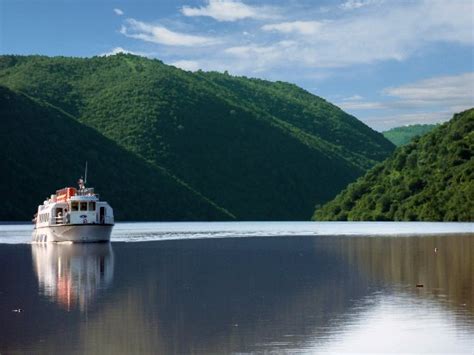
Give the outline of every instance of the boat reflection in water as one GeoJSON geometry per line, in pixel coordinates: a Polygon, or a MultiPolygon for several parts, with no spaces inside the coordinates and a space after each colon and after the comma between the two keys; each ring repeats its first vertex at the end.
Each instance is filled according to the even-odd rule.
{"type": "Polygon", "coordinates": [[[63,244],[50,243],[46,244],[32,244],[32,255],[35,272],[39,283],[39,293],[58,303],[62,307],[68,310],[79,308],[82,312],[97,297],[100,291],[110,286],[113,278],[114,268],[114,258],[111,243],[77,244],[63,244]]]}

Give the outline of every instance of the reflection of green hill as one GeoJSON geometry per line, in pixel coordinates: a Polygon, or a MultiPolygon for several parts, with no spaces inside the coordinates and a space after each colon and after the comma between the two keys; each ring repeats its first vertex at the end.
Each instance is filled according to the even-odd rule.
{"type": "Polygon", "coordinates": [[[430,132],[406,145],[398,148],[388,159],[373,168],[355,182],[349,185],[333,200],[316,210],[313,218],[317,220],[382,220],[451,221],[474,221],[474,108],[453,116],[451,121],[437,127],[430,132]]]}
{"type": "MultiPolygon", "coordinates": [[[[216,73],[190,73],[168,66],[157,60],[122,54],[117,56],[86,58],[0,56],[0,84],[52,104],[76,118],[80,122],[93,128],[123,148],[153,164],[158,164],[241,220],[295,220],[309,219],[316,203],[323,203],[335,196],[341,189],[391,152],[394,146],[381,135],[328,102],[290,84],[234,77],[216,73]]],[[[201,218],[201,210],[190,205],[185,212],[201,218]]],[[[171,198],[174,194],[163,189],[160,195],[162,199],[171,198]]],[[[27,166],[29,161],[19,161],[27,166]]],[[[167,215],[174,215],[172,208],[167,215]]]]}
{"type": "Polygon", "coordinates": [[[202,197],[161,168],[149,163],[127,151],[94,130],[81,124],[62,110],[10,90],[0,86],[0,113],[2,129],[0,135],[0,150],[3,156],[0,162],[0,195],[4,196],[3,207],[0,211],[0,220],[27,220],[31,218],[38,204],[45,198],[47,193],[51,193],[64,186],[73,185],[83,171],[83,164],[87,159],[90,169],[90,182],[104,198],[111,203],[118,219],[136,220],[140,219],[167,220],[203,220],[231,218],[227,213],[202,197]]]}
{"type": "Polygon", "coordinates": [[[110,344],[102,339],[121,339],[116,345],[116,350],[159,349],[163,353],[209,353],[262,352],[270,346],[283,352],[288,349],[303,348],[316,339],[323,339],[333,332],[344,330],[345,322],[351,323],[364,308],[354,309],[353,304],[365,297],[371,297],[371,290],[393,286],[399,292],[408,284],[408,294],[415,297],[433,298],[455,314],[467,307],[473,312],[473,262],[470,257],[474,249],[474,239],[470,236],[457,238],[441,237],[411,238],[372,238],[302,239],[238,241],[229,240],[157,243],[151,247],[150,253],[159,257],[140,264],[142,272],[147,273],[139,287],[132,286],[100,313],[93,322],[81,330],[82,341],[88,351],[99,353],[109,348],[110,344]],[[422,290],[415,288],[416,282],[423,282],[425,286],[422,290]],[[135,334],[130,342],[126,337],[129,331],[135,334]],[[434,257],[433,250],[436,245],[440,251],[434,257]]]}
{"type": "Polygon", "coordinates": [[[386,285],[397,285],[406,286],[407,292],[416,294],[422,297],[433,297],[452,309],[468,309],[474,317],[474,234],[465,236],[413,237],[340,238],[338,242],[339,253],[357,270],[359,275],[373,281],[380,282],[386,285]],[[419,283],[424,284],[423,288],[418,290],[415,286],[419,283]],[[439,249],[435,253],[435,248],[439,249]]]}

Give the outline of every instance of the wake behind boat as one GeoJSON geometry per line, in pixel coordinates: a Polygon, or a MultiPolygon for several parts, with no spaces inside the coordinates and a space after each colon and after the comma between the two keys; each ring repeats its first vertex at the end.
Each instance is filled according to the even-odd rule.
{"type": "Polygon", "coordinates": [[[79,181],[79,188],[68,187],[58,190],[47,199],[39,207],[33,221],[35,225],[32,238],[33,242],[41,243],[48,242],[104,242],[109,241],[114,222],[113,209],[108,203],[99,199],[99,195],[95,193],[93,188],[86,188],[82,177],[79,181]]]}

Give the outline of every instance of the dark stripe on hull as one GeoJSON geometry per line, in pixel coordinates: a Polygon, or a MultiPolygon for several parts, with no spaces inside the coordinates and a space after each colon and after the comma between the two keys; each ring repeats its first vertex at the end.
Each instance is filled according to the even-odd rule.
{"type": "Polygon", "coordinates": [[[70,224],[68,225],[55,225],[36,228],[33,233],[33,242],[72,242],[76,243],[89,242],[106,242],[110,241],[110,237],[113,225],[109,224],[108,225],[94,224],[70,224]]]}
{"type": "Polygon", "coordinates": [[[34,229],[42,229],[54,227],[60,227],[79,226],[84,226],[97,227],[110,226],[114,226],[114,224],[82,224],[78,223],[80,224],[58,224],[46,226],[38,227],[35,226],[34,229]]]}

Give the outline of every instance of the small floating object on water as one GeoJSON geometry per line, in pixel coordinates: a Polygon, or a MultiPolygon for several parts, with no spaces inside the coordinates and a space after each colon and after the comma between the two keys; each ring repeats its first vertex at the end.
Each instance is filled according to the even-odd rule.
{"type": "Polygon", "coordinates": [[[23,310],[19,308],[20,309],[13,309],[12,312],[19,313],[23,312],[23,310]]]}
{"type": "Polygon", "coordinates": [[[438,248],[436,246],[434,249],[435,254],[436,253],[438,252],[438,248]]]}
{"type": "Polygon", "coordinates": [[[420,283],[416,284],[417,289],[418,288],[420,288],[424,287],[424,285],[420,283]]]}

